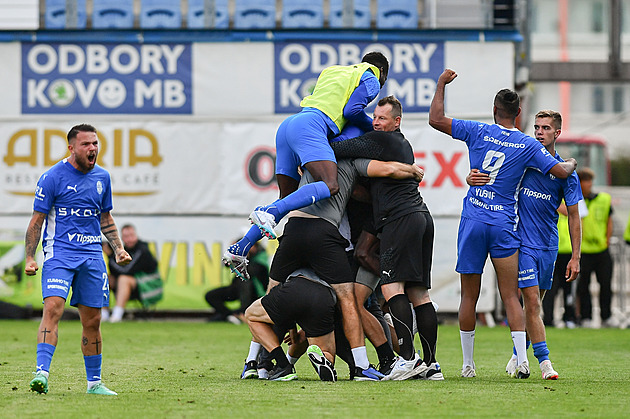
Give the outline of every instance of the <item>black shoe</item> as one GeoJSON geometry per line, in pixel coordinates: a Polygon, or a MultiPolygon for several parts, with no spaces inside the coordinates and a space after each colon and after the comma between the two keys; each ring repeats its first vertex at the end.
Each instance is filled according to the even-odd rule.
{"type": "Polygon", "coordinates": [[[312,345],[308,347],[307,352],[308,357],[321,380],[324,381],[330,381],[334,382],[337,381],[337,374],[335,369],[333,365],[325,356],[320,348],[316,345],[312,345]]]}
{"type": "Polygon", "coordinates": [[[268,380],[273,381],[287,381],[296,380],[298,377],[292,364],[288,364],[286,367],[282,368],[278,366],[274,367],[275,368],[269,372],[268,380]]]}
{"type": "Polygon", "coordinates": [[[257,370],[258,366],[256,360],[252,360],[254,361],[247,362],[244,367],[243,371],[241,375],[241,379],[253,379],[258,378],[258,374],[257,370]]]}

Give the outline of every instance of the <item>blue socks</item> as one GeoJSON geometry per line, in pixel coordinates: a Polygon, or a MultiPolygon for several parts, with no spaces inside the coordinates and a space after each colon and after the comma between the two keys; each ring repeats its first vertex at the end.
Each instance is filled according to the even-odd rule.
{"type": "Polygon", "coordinates": [[[280,199],[268,206],[264,207],[264,210],[274,215],[276,223],[286,215],[290,211],[305,207],[323,199],[331,197],[330,191],[327,185],[323,181],[319,181],[302,186],[294,192],[282,199],[280,199]]]}
{"type": "Polygon", "coordinates": [[[546,341],[540,341],[542,342],[535,343],[532,345],[535,357],[538,359],[539,363],[549,359],[548,354],[549,356],[549,351],[547,347],[546,341]]]}
{"type": "Polygon", "coordinates": [[[37,346],[36,363],[37,361],[37,371],[41,370],[46,372],[50,372],[50,367],[52,360],[53,355],[56,348],[55,346],[47,343],[38,343],[37,346]]]}
{"type": "Polygon", "coordinates": [[[248,253],[252,245],[262,239],[263,235],[259,227],[253,224],[248,231],[242,239],[228,247],[228,251],[233,254],[244,256],[248,253]]]}
{"type": "Polygon", "coordinates": [[[84,360],[86,371],[87,378],[88,382],[93,381],[101,381],[101,374],[102,354],[98,354],[100,355],[84,356],[84,360]]]}

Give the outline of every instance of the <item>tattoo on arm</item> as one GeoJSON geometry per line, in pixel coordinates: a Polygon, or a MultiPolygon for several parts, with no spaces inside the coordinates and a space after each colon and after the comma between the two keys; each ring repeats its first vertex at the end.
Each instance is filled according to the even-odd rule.
{"type": "Polygon", "coordinates": [[[88,338],[85,336],[83,336],[82,340],[82,344],[83,346],[87,346],[88,344],[88,338]]]}
{"type": "Polygon", "coordinates": [[[42,223],[40,219],[33,218],[27,229],[25,240],[25,252],[26,256],[34,257],[41,235],[42,223]]]}
{"type": "Polygon", "coordinates": [[[123,248],[123,246],[119,236],[117,228],[110,215],[109,219],[102,220],[101,225],[101,230],[110,244],[115,255],[117,250],[123,248]]]}

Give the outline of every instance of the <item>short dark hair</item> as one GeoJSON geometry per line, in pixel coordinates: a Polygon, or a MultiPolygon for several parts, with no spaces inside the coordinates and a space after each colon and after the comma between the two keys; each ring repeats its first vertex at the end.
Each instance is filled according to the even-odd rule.
{"type": "Polygon", "coordinates": [[[68,144],[72,140],[76,138],[79,132],[90,132],[97,133],[97,131],[95,127],[89,124],[83,123],[84,124],[79,124],[72,127],[68,133],[67,136],[68,144]]]}
{"type": "Polygon", "coordinates": [[[494,101],[494,105],[497,109],[498,114],[502,118],[516,118],[520,107],[520,98],[518,94],[514,91],[510,89],[501,89],[496,95],[494,101]]]}
{"type": "Polygon", "coordinates": [[[402,104],[395,96],[391,95],[386,97],[381,98],[378,102],[378,106],[384,106],[388,104],[392,105],[392,115],[394,118],[398,117],[402,117],[402,104]]]}
{"type": "Polygon", "coordinates": [[[556,111],[550,110],[540,110],[535,116],[535,118],[552,118],[552,119],[555,129],[561,129],[562,125],[562,117],[560,113],[556,111]]]}
{"type": "Polygon", "coordinates": [[[382,68],[385,78],[387,78],[389,68],[389,64],[388,60],[382,53],[377,51],[373,51],[368,53],[363,56],[362,61],[373,65],[379,68],[382,68]]]}

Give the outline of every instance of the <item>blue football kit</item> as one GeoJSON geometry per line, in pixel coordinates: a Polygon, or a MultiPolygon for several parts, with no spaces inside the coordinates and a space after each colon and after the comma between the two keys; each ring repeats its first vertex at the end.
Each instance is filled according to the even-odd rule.
{"type": "Polygon", "coordinates": [[[468,147],[470,168],[476,168],[490,176],[490,180],[486,185],[470,187],[463,202],[462,218],[459,227],[457,272],[467,274],[482,274],[488,252],[493,259],[511,256],[520,246],[520,241],[516,233],[517,219],[518,192],[526,169],[532,167],[546,174],[558,162],[540,142],[514,128],[509,129],[496,124],[489,124],[473,121],[452,119],[452,138],[464,141],[468,147]]]}
{"type": "MultiPolygon", "coordinates": [[[[527,170],[523,179],[519,194],[518,221],[517,232],[522,243],[519,253],[519,287],[524,288],[537,285],[542,289],[551,289],[553,274],[558,247],[558,231],[557,227],[558,217],[557,209],[564,198],[567,206],[575,205],[583,198],[578,176],[574,171],[567,179],[560,179],[550,174],[545,175],[535,170],[527,170]]],[[[555,158],[561,162],[565,161],[556,153],[555,158]]]]}
{"type": "Polygon", "coordinates": [[[109,286],[106,268],[103,258],[100,220],[101,213],[113,210],[110,174],[97,165],[89,173],[83,173],[72,166],[67,159],[63,159],[42,175],[37,184],[33,209],[47,215],[44,227],[43,240],[44,262],[42,270],[42,297],[57,296],[67,299],[71,287],[72,291],[71,305],[81,304],[90,307],[108,306],[109,286]]]}

